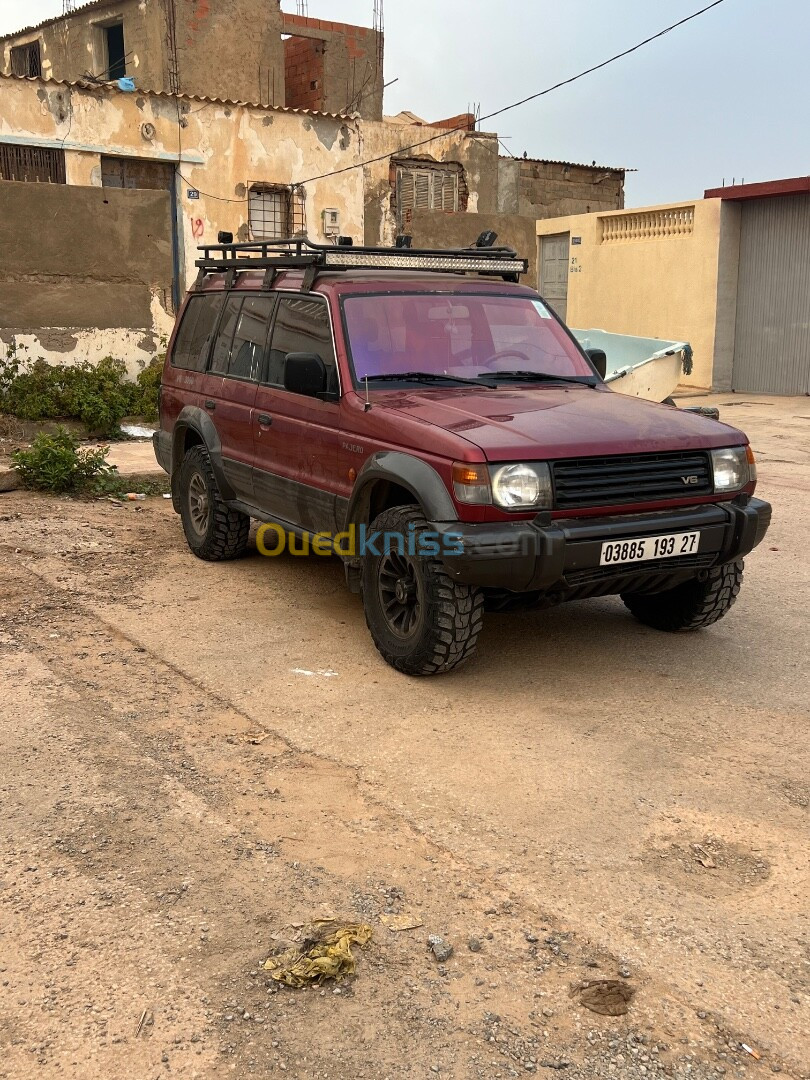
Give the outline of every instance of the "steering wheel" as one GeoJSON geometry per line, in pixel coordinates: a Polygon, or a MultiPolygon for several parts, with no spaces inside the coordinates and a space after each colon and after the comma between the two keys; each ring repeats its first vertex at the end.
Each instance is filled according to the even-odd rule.
{"type": "Polygon", "coordinates": [[[493,371],[499,370],[492,366],[497,362],[508,357],[516,358],[523,362],[531,369],[532,363],[530,358],[523,352],[515,348],[510,348],[495,353],[484,361],[481,366],[493,371]]]}

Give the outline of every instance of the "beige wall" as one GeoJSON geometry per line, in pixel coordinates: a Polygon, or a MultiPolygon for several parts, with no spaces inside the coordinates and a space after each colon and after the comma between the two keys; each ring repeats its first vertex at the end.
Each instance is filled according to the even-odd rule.
{"type": "Polygon", "coordinates": [[[733,349],[733,319],[728,319],[727,300],[736,283],[736,263],[734,257],[734,221],[726,215],[735,211],[717,199],[601,214],[597,213],[537,221],[538,245],[543,236],[568,232],[582,243],[570,246],[567,321],[574,328],[601,328],[610,332],[691,342],[694,352],[694,369],[683,385],[710,389],[716,360],[720,369],[733,349]],[[684,227],[665,223],[671,211],[694,209],[691,229],[680,234],[670,230],[684,227]],[[603,234],[611,231],[610,219],[619,219],[611,228],[619,237],[607,240],[603,234]],[[718,298],[723,303],[718,324],[718,298]],[[636,232],[636,239],[621,235],[636,232]],[[721,230],[725,237],[721,256],[721,230]]]}

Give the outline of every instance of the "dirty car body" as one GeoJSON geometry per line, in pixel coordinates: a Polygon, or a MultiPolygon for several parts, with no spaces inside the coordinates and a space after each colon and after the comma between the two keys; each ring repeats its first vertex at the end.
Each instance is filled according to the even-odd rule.
{"type": "Polygon", "coordinates": [[[662,630],[698,629],[726,613],[739,589],[743,557],[762,539],[770,521],[769,504],[755,498],[755,465],[745,435],[724,423],[611,392],[575,339],[534,290],[518,283],[507,253],[491,252],[492,270],[477,252],[446,252],[455,273],[443,272],[442,253],[412,254],[407,269],[379,249],[349,249],[355,261],[333,268],[315,247],[299,243],[278,251],[265,245],[235,245],[205,252],[197,285],[184,303],[168,352],[161,394],[161,426],[154,439],[157,458],[172,478],[172,494],[192,550],[203,558],[230,558],[244,551],[251,517],[314,540],[343,559],[349,588],[361,593],[371,634],[384,658],[406,674],[435,674],[456,667],[473,653],[484,607],[505,610],[618,593],[637,617],[662,630]]]}

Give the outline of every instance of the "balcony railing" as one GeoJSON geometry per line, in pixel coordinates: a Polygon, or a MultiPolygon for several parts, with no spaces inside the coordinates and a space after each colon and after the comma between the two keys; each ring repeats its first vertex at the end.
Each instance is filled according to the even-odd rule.
{"type": "Polygon", "coordinates": [[[600,242],[607,243],[690,236],[693,232],[695,206],[691,205],[651,211],[642,211],[601,217],[602,232],[600,242]]]}

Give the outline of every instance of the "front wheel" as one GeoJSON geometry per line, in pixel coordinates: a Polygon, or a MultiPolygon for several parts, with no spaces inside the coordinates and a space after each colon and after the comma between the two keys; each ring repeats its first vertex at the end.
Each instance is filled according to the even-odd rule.
{"type": "Polygon", "coordinates": [[[693,579],[664,592],[652,594],[621,593],[621,598],[633,615],[643,623],[656,629],[671,632],[693,631],[711,625],[723,617],[735,602],[742,583],[744,563],[740,560],[709,569],[703,576],[693,579]]]}
{"type": "Polygon", "coordinates": [[[427,523],[418,507],[404,506],[384,511],[371,525],[370,535],[380,533],[375,545],[380,555],[368,552],[364,555],[361,589],[367,625],[378,651],[389,664],[407,675],[428,675],[444,673],[460,665],[473,655],[482,625],[483,594],[474,586],[453,582],[439,558],[418,552],[432,550],[427,541],[427,523]]]}

